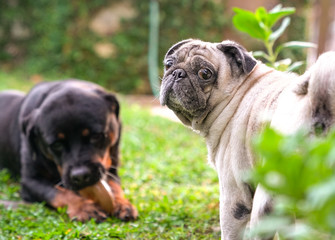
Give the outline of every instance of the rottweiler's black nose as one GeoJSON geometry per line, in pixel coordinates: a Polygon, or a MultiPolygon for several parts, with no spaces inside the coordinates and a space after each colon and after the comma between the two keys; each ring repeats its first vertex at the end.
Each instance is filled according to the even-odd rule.
{"type": "Polygon", "coordinates": [[[187,75],[185,71],[186,70],[180,69],[176,69],[172,74],[175,80],[178,80],[186,77],[187,75]]]}
{"type": "Polygon", "coordinates": [[[84,185],[90,182],[91,180],[91,174],[92,174],[90,169],[86,166],[81,166],[79,167],[73,168],[70,173],[70,178],[72,182],[73,183],[77,185],[84,185]]]}

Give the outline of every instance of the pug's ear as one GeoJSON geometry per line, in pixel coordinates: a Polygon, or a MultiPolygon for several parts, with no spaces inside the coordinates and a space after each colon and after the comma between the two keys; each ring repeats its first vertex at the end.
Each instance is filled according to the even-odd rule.
{"type": "Polygon", "coordinates": [[[194,40],[195,39],[185,39],[187,40],[183,40],[173,45],[167,52],[165,56],[165,58],[172,54],[183,45],[194,40]]]}
{"type": "Polygon", "coordinates": [[[257,62],[252,56],[252,55],[247,52],[247,50],[240,45],[236,43],[232,42],[228,41],[230,42],[223,42],[217,45],[217,48],[223,52],[226,56],[230,65],[233,77],[235,75],[241,76],[239,75],[243,74],[248,74],[253,70],[257,63],[257,62]]]}

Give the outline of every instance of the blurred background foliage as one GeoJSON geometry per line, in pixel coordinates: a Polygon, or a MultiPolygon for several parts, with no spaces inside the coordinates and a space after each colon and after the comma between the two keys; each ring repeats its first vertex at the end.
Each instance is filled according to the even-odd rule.
{"type": "Polygon", "coordinates": [[[334,147],[335,141],[335,129],[332,129],[327,136],[313,136],[305,137],[309,133],[302,130],[294,135],[286,136],[270,128],[267,128],[254,139],[254,145],[258,158],[262,160],[257,162],[249,177],[254,185],[260,184],[273,197],[273,209],[271,213],[263,218],[251,231],[251,235],[269,239],[277,233],[277,239],[286,240],[335,240],[335,190],[334,186],[335,180],[335,151],[334,147]]]}
{"type": "MultiPolygon", "coordinates": [[[[149,0],[145,1],[129,0],[124,1],[110,0],[81,1],[71,0],[48,1],[42,0],[9,0],[0,2],[0,71],[19,71],[24,79],[32,80],[37,82],[41,80],[72,77],[92,81],[118,92],[127,93],[151,93],[148,77],[147,55],[148,51],[149,11],[149,0]]],[[[250,50],[258,44],[237,31],[232,25],[231,20],[233,14],[227,0],[159,0],[160,12],[159,59],[163,59],[165,53],[172,44],[186,38],[198,38],[208,41],[221,41],[229,38],[240,42],[250,50]]],[[[296,0],[297,13],[292,18],[292,25],[282,39],[305,40],[305,13],[299,10],[307,4],[307,0],[296,0]]],[[[302,51],[294,50],[283,53],[294,60],[301,59],[302,51]]],[[[288,1],[275,1],[281,2],[285,5],[288,1]]],[[[160,71],[163,64],[160,62],[160,71]]]]}

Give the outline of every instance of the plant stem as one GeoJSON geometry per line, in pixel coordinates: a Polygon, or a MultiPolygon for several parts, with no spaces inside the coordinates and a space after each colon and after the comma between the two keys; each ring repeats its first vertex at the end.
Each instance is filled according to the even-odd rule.
{"type": "Polygon", "coordinates": [[[150,3],[150,20],[149,43],[148,62],[149,70],[148,68],[150,85],[153,93],[155,97],[159,96],[159,88],[160,82],[159,84],[158,62],[158,49],[159,27],[159,4],[157,0],[151,0],[150,3]]]}
{"type": "Polygon", "coordinates": [[[264,41],[264,44],[267,50],[269,58],[268,59],[271,65],[273,66],[276,60],[276,56],[273,51],[273,46],[274,42],[270,41],[264,41]]]}

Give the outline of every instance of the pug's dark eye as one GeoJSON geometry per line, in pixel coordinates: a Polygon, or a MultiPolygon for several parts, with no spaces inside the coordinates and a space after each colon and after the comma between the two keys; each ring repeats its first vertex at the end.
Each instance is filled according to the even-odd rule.
{"type": "Polygon", "coordinates": [[[51,150],[56,153],[58,153],[62,151],[63,149],[63,143],[59,141],[57,141],[53,143],[50,145],[51,150]]]}
{"type": "Polygon", "coordinates": [[[173,65],[173,61],[171,60],[167,60],[169,61],[166,61],[165,66],[166,71],[167,70],[173,65]]]}
{"type": "Polygon", "coordinates": [[[205,68],[204,69],[200,69],[198,73],[198,75],[201,79],[206,80],[208,80],[210,77],[211,79],[212,73],[209,69],[205,68]]]}

